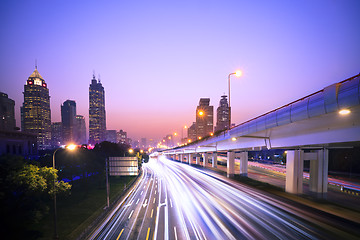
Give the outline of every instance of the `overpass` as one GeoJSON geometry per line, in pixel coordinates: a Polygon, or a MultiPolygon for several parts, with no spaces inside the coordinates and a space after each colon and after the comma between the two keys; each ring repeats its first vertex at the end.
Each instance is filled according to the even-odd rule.
{"type": "Polygon", "coordinates": [[[200,141],[163,151],[167,155],[182,162],[192,163],[192,159],[196,156],[196,164],[200,164],[200,158],[202,154],[204,167],[208,159],[212,157],[212,168],[217,166],[217,152],[227,152],[227,173],[228,177],[238,174],[247,175],[248,151],[257,151],[271,149],[287,149],[286,174],[286,184],[285,191],[292,193],[299,194],[303,192],[303,162],[310,160],[310,191],[323,195],[327,193],[328,165],[328,150],[332,148],[346,148],[360,145],[360,74],[339,82],[328,86],[323,89],[233,127],[232,129],[221,132],[212,137],[208,137],[200,141]],[[240,172],[235,173],[235,158],[240,158],[240,172]]]}

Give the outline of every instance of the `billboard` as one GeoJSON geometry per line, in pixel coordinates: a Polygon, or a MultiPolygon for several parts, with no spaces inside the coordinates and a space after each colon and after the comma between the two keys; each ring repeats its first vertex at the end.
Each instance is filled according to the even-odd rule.
{"type": "Polygon", "coordinates": [[[109,157],[109,175],[112,176],[137,176],[138,174],[138,161],[137,157],[109,157]]]}

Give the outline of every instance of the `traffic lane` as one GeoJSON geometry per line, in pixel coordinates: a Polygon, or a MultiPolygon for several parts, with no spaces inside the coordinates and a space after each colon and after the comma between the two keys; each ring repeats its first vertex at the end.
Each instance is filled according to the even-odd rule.
{"type": "MultiPolygon", "coordinates": [[[[289,238],[295,238],[287,235],[288,231],[297,238],[305,238],[309,236],[321,238],[314,228],[311,227],[312,223],[308,223],[297,218],[285,211],[279,210],[275,208],[255,194],[256,192],[251,195],[243,193],[252,193],[247,187],[240,192],[233,192],[233,188],[228,195],[229,189],[222,189],[222,186],[215,191],[213,190],[216,183],[209,184],[211,182],[211,178],[203,178],[203,176],[196,174],[197,169],[194,173],[194,168],[191,170],[187,169],[190,173],[188,178],[196,176],[195,180],[200,180],[200,182],[207,182],[211,187],[211,189],[206,189],[206,185],[199,188],[204,188],[211,194],[206,198],[211,199],[211,195],[226,196],[226,198],[220,198],[219,203],[224,202],[227,204],[219,209],[220,216],[225,217],[225,219],[231,220],[231,216],[227,215],[226,206],[229,210],[237,212],[237,215],[242,215],[247,216],[248,221],[252,220],[252,226],[257,226],[257,232],[265,237],[269,234],[282,236],[289,238]],[[275,230],[266,225],[270,222],[276,225],[275,230]],[[236,205],[242,207],[242,209],[237,208],[233,203],[236,203],[236,205]],[[243,211],[250,207],[251,212],[243,211]],[[241,202],[235,200],[237,198],[241,199],[241,202]],[[286,232],[282,231],[283,228],[287,229],[286,232]],[[231,202],[225,201],[231,198],[231,202]],[[232,196],[237,196],[234,200],[232,196]],[[246,203],[243,207],[242,202],[246,203]]],[[[229,226],[234,228],[240,231],[242,226],[238,226],[235,220],[233,226],[229,226]]],[[[175,170],[187,166],[179,164],[179,166],[176,166],[175,170]]],[[[193,189],[192,192],[201,191],[198,189],[193,189]]],[[[196,186],[195,181],[194,179],[192,184],[196,186]]],[[[214,205],[215,209],[219,206],[214,205]]],[[[214,203],[217,200],[213,199],[214,203]]]]}
{"type": "Polygon", "coordinates": [[[147,177],[139,188],[136,197],[135,196],[136,201],[134,206],[132,212],[130,212],[129,219],[125,221],[124,231],[124,235],[125,239],[136,239],[136,238],[139,234],[140,229],[142,221],[143,218],[146,212],[143,206],[147,204],[147,198],[146,198],[149,193],[149,189],[153,189],[150,187],[153,185],[151,181],[149,185],[149,179],[153,178],[154,173],[150,168],[149,171],[146,167],[145,170],[147,170],[152,174],[148,174],[147,177]]]}
{"type": "Polygon", "coordinates": [[[141,221],[141,225],[140,230],[138,234],[134,233],[129,239],[151,239],[151,236],[154,230],[153,231],[154,220],[156,212],[154,211],[154,207],[156,210],[157,203],[156,198],[158,185],[157,182],[157,175],[156,172],[150,180],[149,178],[149,188],[151,183],[151,189],[144,202],[143,203],[142,208],[144,208],[145,213],[143,217],[139,217],[139,221],[141,221]]]}
{"type": "Polygon", "coordinates": [[[102,231],[98,234],[96,238],[99,239],[107,239],[111,237],[113,237],[119,234],[120,234],[119,225],[124,225],[124,221],[130,212],[130,207],[133,203],[135,198],[147,175],[147,171],[146,169],[141,177],[141,178],[136,184],[122,203],[119,204],[117,209],[111,214],[110,213],[109,218],[104,221],[106,223],[105,226],[102,226],[102,231]]]}

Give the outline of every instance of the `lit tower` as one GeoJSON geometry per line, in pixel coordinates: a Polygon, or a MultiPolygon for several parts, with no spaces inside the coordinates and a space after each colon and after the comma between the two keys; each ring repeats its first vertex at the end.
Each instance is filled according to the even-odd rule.
{"type": "Polygon", "coordinates": [[[75,135],[76,127],[75,123],[76,113],[76,102],[72,100],[66,100],[61,106],[61,114],[63,133],[63,143],[66,145],[75,143],[75,135]]]}
{"type": "Polygon", "coordinates": [[[42,77],[38,71],[36,67],[33,73],[29,77],[24,87],[24,102],[21,108],[21,123],[22,131],[32,133],[37,135],[38,149],[47,149],[51,147],[51,120],[50,101],[49,90],[45,81],[42,77]]]}
{"type": "Polygon", "coordinates": [[[105,95],[104,88],[99,80],[98,82],[95,78],[94,74],[89,89],[89,143],[94,144],[99,143],[106,140],[106,124],[105,103],[105,95]]]}
{"type": "Polygon", "coordinates": [[[213,131],[213,106],[210,106],[210,98],[201,98],[199,102],[199,104],[196,109],[196,137],[197,139],[210,135],[213,131]]]}
{"type": "Polygon", "coordinates": [[[220,97],[222,98],[221,99],[219,103],[219,107],[217,109],[217,121],[215,129],[215,133],[217,131],[224,130],[229,128],[229,110],[227,97],[228,96],[224,95],[220,97]]]}

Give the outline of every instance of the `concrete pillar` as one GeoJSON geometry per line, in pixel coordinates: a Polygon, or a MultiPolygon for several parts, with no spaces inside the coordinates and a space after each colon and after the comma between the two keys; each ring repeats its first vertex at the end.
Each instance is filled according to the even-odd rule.
{"type": "Polygon", "coordinates": [[[285,191],[291,193],[297,194],[301,194],[303,191],[303,171],[304,151],[302,150],[294,150],[290,151],[287,151],[286,162],[286,180],[285,191]]]}
{"type": "Polygon", "coordinates": [[[227,177],[233,177],[235,172],[235,152],[228,151],[227,154],[227,177]]]}
{"type": "Polygon", "coordinates": [[[212,166],[213,168],[217,168],[217,154],[215,151],[212,155],[212,166]]]}
{"type": "Polygon", "coordinates": [[[196,154],[196,165],[199,165],[200,163],[200,154],[196,154]]]}
{"type": "Polygon", "coordinates": [[[328,184],[328,149],[323,149],[325,150],[317,150],[316,159],[311,159],[310,162],[310,174],[309,178],[310,184],[309,183],[310,191],[319,194],[319,197],[326,197],[327,190],[328,184]]]}
{"type": "Polygon", "coordinates": [[[179,157],[179,162],[182,162],[183,156],[183,154],[180,154],[179,157]]]}
{"type": "Polygon", "coordinates": [[[240,175],[242,176],[246,176],[247,178],[248,172],[248,152],[241,152],[240,155],[240,175]]]}
{"type": "Polygon", "coordinates": [[[206,167],[208,161],[209,155],[208,153],[204,153],[203,156],[203,167],[206,167]]]}
{"type": "Polygon", "coordinates": [[[192,163],[193,158],[193,154],[189,153],[188,156],[188,164],[191,165],[192,163]]]}

